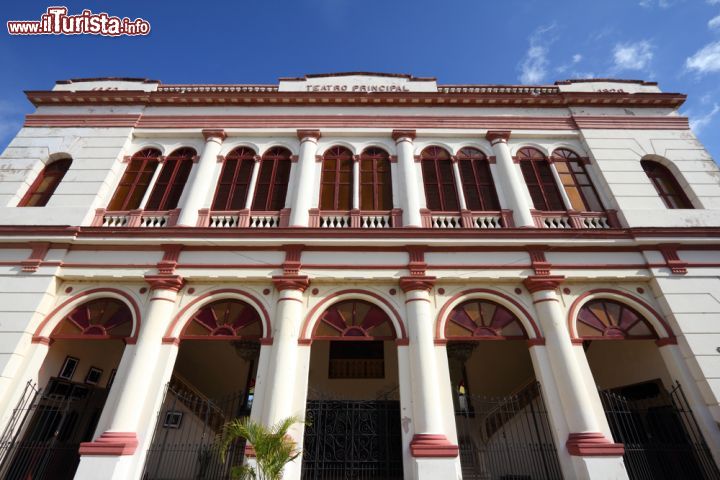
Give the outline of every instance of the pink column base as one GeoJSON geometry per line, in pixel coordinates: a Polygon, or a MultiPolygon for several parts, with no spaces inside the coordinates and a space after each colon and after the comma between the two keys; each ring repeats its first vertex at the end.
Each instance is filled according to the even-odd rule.
{"type": "Polygon", "coordinates": [[[458,446],[450,443],[445,435],[441,434],[415,434],[410,444],[411,454],[414,457],[457,457],[459,452],[458,446]]]}
{"type": "Polygon", "coordinates": [[[613,443],[600,432],[585,432],[583,433],[570,433],[566,445],[568,452],[573,456],[622,456],[624,453],[624,445],[620,443],[613,443]]]}
{"type": "Polygon", "coordinates": [[[80,455],[106,455],[111,456],[132,455],[137,450],[138,444],[138,439],[136,433],[132,432],[104,432],[99,438],[94,441],[81,443],[79,450],[80,455]]]}

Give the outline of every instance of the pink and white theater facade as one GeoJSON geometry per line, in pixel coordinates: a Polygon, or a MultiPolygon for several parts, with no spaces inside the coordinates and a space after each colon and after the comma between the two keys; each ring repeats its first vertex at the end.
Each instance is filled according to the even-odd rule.
{"type": "Polygon", "coordinates": [[[230,465],[253,460],[253,446],[235,443],[225,464],[211,446],[224,421],[247,415],[268,425],[292,415],[307,419],[290,430],[304,454],[287,467],[285,479],[720,478],[720,171],[678,111],[686,96],[662,92],[654,82],[613,80],[565,81],[543,86],[440,85],[432,78],[351,72],[281,79],[277,85],[168,85],[143,79],[86,79],[58,82],[52,90],[26,92],[35,109],[0,158],[0,478],[12,479],[226,479],[230,465]]]}

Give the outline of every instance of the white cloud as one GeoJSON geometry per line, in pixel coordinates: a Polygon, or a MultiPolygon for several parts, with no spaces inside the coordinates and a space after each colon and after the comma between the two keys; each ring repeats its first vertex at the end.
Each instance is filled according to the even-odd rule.
{"type": "Polygon", "coordinates": [[[653,57],[653,47],[646,39],[635,43],[616,44],[613,54],[614,60],[614,68],[616,71],[625,70],[647,70],[653,57]]]}
{"type": "Polygon", "coordinates": [[[700,74],[720,71],[720,40],[707,45],[690,57],[686,58],[686,69],[695,71],[700,74]]]}
{"type": "Polygon", "coordinates": [[[578,53],[579,54],[574,54],[572,58],[573,63],[578,63],[582,60],[583,56],[582,55],[578,53]]]}
{"type": "Polygon", "coordinates": [[[720,15],[718,15],[710,20],[708,23],[708,27],[711,29],[720,29],[720,15]]]}
{"type": "Polygon", "coordinates": [[[720,111],[720,106],[716,103],[710,111],[704,115],[697,117],[691,116],[689,111],[686,113],[691,117],[689,121],[691,128],[695,134],[699,134],[703,129],[711,123],[713,119],[720,111]]]}
{"type": "Polygon", "coordinates": [[[519,78],[522,83],[527,84],[537,84],[543,82],[547,74],[549,62],[547,57],[549,52],[549,46],[555,41],[549,34],[557,27],[554,23],[550,25],[539,27],[529,38],[529,47],[520,65],[521,74],[519,78]]]}
{"type": "Polygon", "coordinates": [[[720,4],[720,0],[706,0],[706,4],[707,3],[711,5],[716,5],[720,4]]]}
{"type": "MultiPolygon", "coordinates": [[[[651,8],[656,5],[661,8],[668,8],[674,3],[670,0],[640,0],[639,5],[645,8],[651,8]]],[[[720,1],[720,0],[707,0],[710,1],[720,1]]]]}

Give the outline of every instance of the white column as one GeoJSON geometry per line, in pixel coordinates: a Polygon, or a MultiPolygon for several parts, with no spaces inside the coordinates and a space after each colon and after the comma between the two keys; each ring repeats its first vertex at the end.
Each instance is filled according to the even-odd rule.
{"type": "Polygon", "coordinates": [[[360,208],[360,155],[353,155],[352,183],[352,209],[357,210],[360,208]]]}
{"type": "Polygon", "coordinates": [[[527,188],[513,161],[511,153],[507,143],[510,136],[510,131],[488,131],[486,136],[487,140],[491,143],[495,156],[497,168],[499,175],[493,179],[498,189],[502,191],[501,196],[508,202],[508,207],[512,209],[514,221],[516,227],[534,227],[535,224],[530,211],[532,207],[528,200],[527,188]]]}
{"type": "Polygon", "coordinates": [[[668,339],[658,340],[659,350],[668,371],[673,379],[679,383],[687,401],[688,405],[691,409],[716,464],[720,465],[720,432],[696,382],[693,377],[678,345],[667,341],[668,339]]]}
{"type": "Polygon", "coordinates": [[[257,181],[258,176],[262,158],[260,155],[254,155],[254,163],[252,172],[250,182],[248,187],[247,196],[244,208],[247,210],[251,210],[255,192],[256,191],[257,181]]]}
{"type": "Polygon", "coordinates": [[[289,222],[289,226],[294,227],[307,227],[309,223],[309,210],[313,202],[312,200],[317,166],[315,157],[317,152],[318,145],[318,141],[321,136],[319,130],[298,130],[297,133],[300,140],[300,152],[298,162],[298,174],[295,180],[295,187],[292,192],[292,197],[289,203],[291,209],[289,222]]]}
{"type": "Polygon", "coordinates": [[[555,291],[565,277],[556,276],[537,276],[528,278],[523,282],[532,296],[538,320],[544,335],[547,355],[558,392],[569,434],[564,446],[573,458],[578,478],[628,478],[621,458],[624,452],[622,444],[615,444],[602,433],[601,423],[596,416],[590,391],[586,387],[583,371],[575,354],[566,321],[566,314],[555,291]]]}
{"type": "Polygon", "coordinates": [[[400,187],[399,192],[401,208],[403,209],[403,226],[408,227],[422,227],[420,211],[420,199],[422,182],[417,178],[414,156],[414,146],[415,130],[393,130],[392,137],[396,143],[398,162],[398,167],[400,179],[399,183],[400,187]]]}
{"type": "Polygon", "coordinates": [[[438,478],[449,475],[455,477],[455,460],[458,455],[458,447],[449,441],[445,432],[443,417],[443,403],[438,389],[441,384],[439,375],[434,340],[434,315],[429,293],[435,281],[435,277],[421,276],[401,277],[400,285],[406,296],[406,317],[409,339],[409,354],[413,399],[413,413],[414,435],[410,445],[410,452],[415,461],[415,478],[438,478]]]}
{"type": "Polygon", "coordinates": [[[461,175],[459,167],[458,160],[456,156],[452,156],[452,165],[453,173],[459,204],[461,210],[467,210],[467,206],[464,194],[461,175]]]}
{"type": "Polygon", "coordinates": [[[555,164],[552,158],[548,159],[549,166],[561,196],[566,209],[567,210],[573,210],[573,207],[562,182],[559,173],[555,164]]]}
{"type": "Polygon", "coordinates": [[[157,181],[164,164],[165,157],[161,157],[152,176],[147,188],[140,203],[138,207],[140,209],[144,209],[146,204],[149,200],[151,194],[157,181]]]}
{"type": "Polygon", "coordinates": [[[197,164],[193,168],[182,196],[180,206],[181,210],[178,218],[177,225],[194,227],[197,223],[199,210],[202,208],[209,191],[214,191],[214,185],[211,184],[217,164],[217,157],[221,150],[222,144],[226,136],[224,130],[203,130],[202,132],[206,142],[205,146],[197,164]]]}

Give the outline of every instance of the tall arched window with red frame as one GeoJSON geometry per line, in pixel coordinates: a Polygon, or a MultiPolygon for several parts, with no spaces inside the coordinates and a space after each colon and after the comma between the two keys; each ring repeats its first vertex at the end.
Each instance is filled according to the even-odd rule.
{"type": "Polygon", "coordinates": [[[285,148],[281,147],[274,147],[264,153],[261,160],[252,206],[252,210],[259,211],[278,211],[284,208],[288,185],[291,166],[291,152],[285,148]]]}
{"type": "Polygon", "coordinates": [[[133,210],[139,208],[143,198],[150,184],[152,178],[157,168],[161,154],[159,150],[152,148],[146,148],[134,154],[129,161],[126,169],[108,206],[108,210],[113,211],[120,211],[133,210]]]}
{"type": "Polygon", "coordinates": [[[353,155],[349,149],[339,146],[335,146],[328,149],[323,156],[320,195],[320,209],[325,210],[336,210],[347,211],[352,208],[352,169],[353,155]]]}
{"type": "Polygon", "coordinates": [[[658,162],[651,160],[642,160],[640,164],[668,209],[693,209],[694,207],[677,180],[670,170],[666,167],[658,162]]]}
{"type": "Polygon", "coordinates": [[[535,209],[542,211],[562,211],[566,210],[560,191],[554,177],[548,160],[539,150],[527,147],[519,150],[516,156],[521,168],[522,173],[530,193],[535,209]]]}
{"type": "Polygon", "coordinates": [[[605,210],[600,199],[599,195],[592,182],[588,174],[585,161],[578,156],[574,151],[565,148],[561,148],[554,151],[552,155],[553,161],[559,174],[562,185],[567,195],[574,210],[583,211],[601,212],[605,210]]]}
{"type": "Polygon", "coordinates": [[[390,161],[389,154],[381,148],[372,147],[364,150],[360,157],[360,177],[359,181],[360,195],[360,210],[371,210],[383,211],[392,209],[392,185],[390,161]]]}
{"type": "Polygon", "coordinates": [[[443,148],[435,146],[431,146],[424,149],[421,154],[421,163],[426,201],[427,208],[432,211],[449,212],[455,212],[459,211],[459,204],[457,191],[455,183],[450,154],[443,148]]]}
{"type": "Polygon", "coordinates": [[[45,166],[42,170],[18,205],[20,207],[32,207],[36,206],[40,207],[46,205],[57,188],[72,164],[72,159],[68,157],[53,161],[45,166]]]}
{"type": "Polygon", "coordinates": [[[212,206],[212,210],[219,211],[224,211],[239,210],[245,208],[249,188],[256,154],[252,149],[245,147],[238,147],[232,151],[225,157],[212,206]]]}
{"type": "Polygon", "coordinates": [[[196,151],[191,148],[180,148],[166,158],[163,165],[144,210],[156,211],[171,210],[176,208],[192,168],[194,160],[196,157],[196,151]]]}
{"type": "Polygon", "coordinates": [[[489,161],[483,152],[475,148],[468,147],[460,149],[457,155],[458,164],[467,208],[474,211],[495,211],[500,210],[500,206],[490,169],[489,161]]]}

